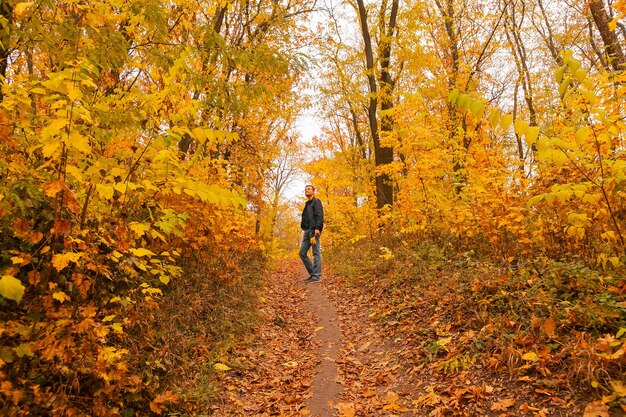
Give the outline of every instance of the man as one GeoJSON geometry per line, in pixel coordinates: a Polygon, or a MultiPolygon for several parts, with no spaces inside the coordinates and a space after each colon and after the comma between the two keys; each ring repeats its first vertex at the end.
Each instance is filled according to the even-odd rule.
{"type": "Polygon", "coordinates": [[[315,283],[321,281],[321,267],[320,238],[323,228],[323,209],[321,201],[315,197],[315,188],[311,185],[305,185],[305,194],[307,201],[302,213],[301,228],[303,231],[303,237],[300,249],[299,254],[310,276],[304,281],[307,283],[315,283]],[[308,255],[308,250],[312,247],[313,256],[313,264],[308,255]]]}

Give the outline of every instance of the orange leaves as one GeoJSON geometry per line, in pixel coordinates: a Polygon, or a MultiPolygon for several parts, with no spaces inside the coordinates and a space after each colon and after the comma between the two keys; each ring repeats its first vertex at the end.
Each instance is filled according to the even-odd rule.
{"type": "Polygon", "coordinates": [[[545,320],[535,316],[531,316],[531,326],[536,329],[542,329],[540,330],[548,336],[552,338],[555,334],[556,328],[556,324],[553,316],[547,317],[545,320]]]}
{"type": "Polygon", "coordinates": [[[398,404],[399,397],[396,393],[392,391],[388,391],[386,396],[383,402],[386,404],[381,408],[384,410],[389,410],[403,412],[409,411],[407,408],[398,404]]]}
{"type": "Polygon", "coordinates": [[[178,402],[178,397],[170,391],[166,391],[162,394],[159,394],[150,402],[149,406],[150,410],[159,415],[166,409],[168,405],[178,402]]]}
{"type": "Polygon", "coordinates": [[[62,204],[70,210],[74,214],[79,214],[81,211],[81,207],[76,197],[75,193],[68,188],[64,180],[56,180],[54,181],[50,181],[43,184],[42,188],[45,195],[51,198],[56,198],[59,193],[62,193],[62,204]]]}
{"type": "Polygon", "coordinates": [[[19,237],[23,237],[28,236],[29,233],[31,229],[31,224],[30,226],[29,222],[22,218],[16,217],[13,222],[13,231],[15,236],[19,237]]]}
{"type": "Polygon", "coordinates": [[[55,181],[50,181],[44,184],[43,185],[44,194],[48,196],[49,197],[54,197],[60,192],[68,190],[67,186],[63,180],[59,180],[55,181]]]}
{"type": "MultiPolygon", "coordinates": [[[[586,366],[590,362],[612,374],[612,380],[603,380],[602,387],[613,395],[605,396],[605,404],[618,407],[626,390],[615,372],[623,358],[623,345],[626,341],[626,329],[600,337],[595,345],[585,333],[567,334],[572,319],[567,312],[573,310],[580,314],[593,304],[558,303],[551,300],[555,293],[569,288],[564,284],[555,284],[555,292],[548,292],[545,275],[549,270],[554,280],[560,268],[543,266],[544,270],[520,273],[490,267],[471,259],[456,268],[447,260],[428,266],[421,264],[419,278],[412,280],[417,261],[425,259],[424,255],[409,255],[397,246],[395,262],[381,273],[380,263],[374,261],[378,245],[372,245],[363,257],[362,247],[342,250],[336,261],[341,268],[354,258],[359,260],[361,267],[355,276],[348,275],[335,290],[339,295],[336,300],[345,306],[347,317],[355,316],[368,317],[373,321],[368,328],[377,330],[370,332],[362,328],[358,330],[370,344],[368,356],[372,358],[377,332],[395,344],[385,353],[388,359],[417,363],[410,372],[386,373],[392,379],[411,386],[415,394],[409,397],[416,415],[463,411],[478,415],[491,411],[496,414],[513,415],[528,411],[543,416],[567,413],[581,414],[584,407],[579,398],[590,399],[587,386],[573,385],[570,377],[573,367],[586,366]],[[356,281],[358,285],[355,290],[351,283],[356,281]]],[[[384,394],[373,397],[353,394],[358,401],[350,399],[360,411],[373,404],[372,398],[382,398],[384,394]]],[[[589,278],[588,265],[581,265],[582,276],[596,283],[597,276],[589,278]]],[[[572,264],[561,265],[573,280],[581,278],[572,274],[572,264]]],[[[349,383],[365,383],[368,379],[363,376],[349,383]]],[[[385,393],[390,390],[377,386],[375,391],[385,393]]],[[[601,388],[598,381],[591,386],[601,388]]],[[[582,281],[575,283],[580,288],[582,281]]]]}
{"type": "MultiPolygon", "coordinates": [[[[614,361],[620,361],[625,356],[626,346],[626,328],[621,328],[615,335],[609,334],[605,334],[604,336],[597,339],[597,345],[598,355],[605,360],[614,361]]],[[[622,385],[618,384],[614,390],[621,392],[622,385]]]]}
{"type": "Polygon", "coordinates": [[[338,417],[355,417],[355,409],[353,404],[349,403],[339,402],[336,406],[336,408],[338,413],[338,417]]]}
{"type": "Polygon", "coordinates": [[[553,336],[556,329],[556,326],[553,318],[552,317],[548,317],[544,322],[543,326],[542,327],[543,331],[549,336],[551,337],[553,336]]]}
{"type": "Polygon", "coordinates": [[[59,291],[52,294],[52,298],[62,303],[66,301],[70,301],[71,299],[68,295],[63,292],[59,291]]]}
{"type": "Polygon", "coordinates": [[[609,407],[601,401],[595,401],[588,404],[585,408],[583,415],[583,417],[609,417],[609,407]]]}
{"type": "MultiPolygon", "coordinates": [[[[317,362],[326,359],[316,352],[316,346],[312,341],[315,329],[310,325],[316,320],[309,311],[305,311],[306,294],[300,285],[300,264],[293,262],[288,266],[272,272],[268,277],[263,291],[264,301],[261,308],[265,318],[258,323],[253,342],[233,349],[232,357],[223,359],[213,365],[224,391],[228,392],[227,403],[220,411],[227,415],[257,415],[268,414],[297,416],[304,415],[305,408],[312,410],[306,400],[311,394],[311,386],[317,362]],[[246,371],[242,373],[241,366],[245,367],[246,371]]],[[[344,414],[350,415],[349,405],[339,403],[344,414]]],[[[329,398],[324,396],[321,405],[327,407],[329,398]]],[[[324,382],[324,385],[333,384],[332,379],[324,382]]]]}
{"type": "MultiPolygon", "coordinates": [[[[4,81],[0,122],[0,254],[6,265],[0,272],[0,302],[9,310],[18,302],[25,303],[0,322],[3,344],[32,347],[33,361],[22,347],[11,365],[2,364],[1,380],[9,379],[14,392],[24,392],[14,408],[2,408],[9,415],[31,407],[53,412],[99,416],[111,414],[111,404],[121,404],[138,414],[161,413],[178,402],[171,390],[156,396],[156,368],[167,371],[172,365],[170,348],[153,320],[159,306],[165,304],[162,288],[184,274],[183,266],[210,283],[243,280],[241,264],[254,252],[248,241],[254,234],[254,217],[248,211],[244,193],[263,193],[263,178],[256,167],[268,165],[276,153],[274,138],[259,133],[278,119],[266,109],[282,109],[274,94],[239,94],[241,101],[234,107],[224,86],[212,89],[221,103],[218,110],[192,92],[205,88],[193,81],[204,68],[201,78],[215,81],[222,63],[209,60],[195,13],[203,12],[194,5],[182,15],[169,8],[143,8],[155,18],[146,19],[144,12],[133,14],[127,4],[114,9],[109,3],[96,0],[88,10],[44,5],[18,1],[14,5],[15,23],[4,27],[14,41],[29,33],[32,44],[13,45],[17,57],[6,71],[17,76],[4,81]],[[197,39],[187,46],[166,51],[152,43],[146,33],[165,33],[164,43],[182,45],[181,36],[197,39]],[[237,109],[256,101],[234,133],[232,128],[241,118],[237,109]],[[184,33],[163,23],[173,17],[187,28],[184,33]],[[144,44],[140,57],[128,52],[130,44],[144,44]],[[202,269],[212,262],[222,264],[211,273],[202,269]],[[36,381],[42,378],[51,381],[43,390],[36,381]],[[155,352],[149,361],[143,361],[148,347],[155,352]],[[190,134],[192,143],[183,151],[185,135],[190,134]],[[31,67],[31,76],[17,69],[31,67]],[[69,42],[62,45],[54,40],[63,38],[69,42]],[[129,70],[138,77],[125,77],[129,70]],[[249,122],[249,131],[241,127],[249,122]]],[[[279,69],[261,66],[257,82],[289,92],[291,85],[281,76],[267,82],[279,69]]],[[[272,42],[263,41],[262,50],[274,57],[272,42]]],[[[188,324],[196,318],[191,313],[181,321],[188,324]]],[[[200,326],[203,332],[212,333],[211,325],[200,326]]],[[[289,68],[282,69],[282,75],[293,75],[289,68]]]]}
{"type": "Polygon", "coordinates": [[[11,260],[12,261],[14,265],[24,266],[30,263],[32,259],[32,257],[30,254],[20,253],[17,255],[12,257],[11,260]]]}
{"type": "Polygon", "coordinates": [[[59,219],[56,219],[54,223],[54,227],[51,231],[53,235],[66,235],[69,233],[71,225],[68,221],[59,219]]]}
{"type": "Polygon", "coordinates": [[[516,401],[514,398],[506,398],[508,399],[503,399],[491,405],[490,409],[492,410],[490,411],[505,411],[507,410],[514,405],[515,405],[516,401]]]}
{"type": "Polygon", "coordinates": [[[52,264],[56,270],[60,272],[62,270],[67,267],[71,263],[77,263],[80,258],[82,257],[83,253],[79,252],[76,253],[72,252],[68,252],[61,254],[55,254],[52,258],[52,264]]]}

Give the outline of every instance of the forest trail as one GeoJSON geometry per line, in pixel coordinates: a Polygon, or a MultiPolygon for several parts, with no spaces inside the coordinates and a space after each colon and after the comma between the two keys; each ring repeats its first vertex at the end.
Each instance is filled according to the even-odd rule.
{"type": "Polygon", "coordinates": [[[279,260],[269,273],[260,300],[260,320],[247,346],[235,349],[229,364],[232,368],[221,377],[223,391],[222,402],[214,407],[214,416],[281,416],[340,417],[413,415],[411,407],[411,390],[406,367],[401,365],[404,358],[387,338],[388,334],[373,324],[369,302],[357,288],[349,289],[326,268],[322,283],[304,284],[305,270],[299,260],[279,260]]]}
{"type": "MultiPolygon", "coordinates": [[[[342,341],[342,336],[336,309],[326,294],[322,282],[312,284],[305,284],[307,292],[307,309],[315,315],[316,321],[315,335],[313,339],[317,349],[319,362],[312,385],[312,395],[308,402],[307,406],[312,416],[327,417],[335,415],[333,404],[337,401],[338,397],[342,390],[338,380],[338,371],[336,363],[339,358],[342,341]]],[[[303,267],[301,277],[303,281],[306,277],[305,270],[303,267]]]]}
{"type": "Polygon", "coordinates": [[[387,338],[388,334],[373,324],[369,302],[357,288],[349,289],[326,268],[321,283],[305,284],[306,272],[299,260],[279,260],[269,273],[260,300],[260,320],[247,346],[234,349],[230,365],[232,369],[224,373],[221,382],[224,393],[221,404],[215,406],[213,411],[216,416],[280,416],[340,417],[414,415],[411,408],[411,390],[406,367],[400,365],[404,358],[387,338]]]}
{"type": "MultiPolygon", "coordinates": [[[[402,291],[389,292],[382,282],[365,279],[355,285],[326,270],[321,284],[304,284],[305,272],[299,260],[282,260],[277,262],[267,278],[265,287],[261,290],[259,322],[247,345],[233,350],[229,364],[232,369],[221,375],[222,402],[214,407],[213,416],[299,416],[322,417],[454,415],[459,416],[569,416],[582,415],[586,400],[570,392],[564,380],[562,388],[549,389],[527,384],[530,378],[504,372],[492,372],[482,363],[474,363],[456,371],[445,368],[455,356],[433,351],[429,326],[441,327],[439,312],[455,309],[455,304],[442,299],[411,299],[402,291]],[[394,306],[398,299],[405,300],[401,311],[394,306]],[[398,311],[410,313],[398,317],[398,311]]],[[[554,375],[554,382],[562,377],[554,375]]]]}
{"type": "Polygon", "coordinates": [[[324,288],[325,283],[308,285],[303,282],[306,277],[304,268],[299,260],[282,260],[277,262],[267,278],[259,303],[261,317],[251,340],[247,346],[234,349],[231,370],[225,372],[221,380],[224,391],[221,404],[215,405],[214,416],[267,416],[274,415],[331,417],[336,415],[336,405],[341,391],[336,363],[339,357],[342,340],[337,313],[324,288]]]}

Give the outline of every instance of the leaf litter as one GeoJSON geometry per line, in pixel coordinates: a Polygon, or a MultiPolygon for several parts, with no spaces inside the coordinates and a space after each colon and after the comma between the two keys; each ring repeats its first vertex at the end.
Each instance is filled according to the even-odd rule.
{"type": "Polygon", "coordinates": [[[317,330],[313,313],[304,310],[307,294],[299,286],[300,265],[292,262],[278,264],[269,274],[264,287],[261,290],[262,298],[260,303],[258,323],[247,341],[231,350],[228,365],[231,369],[218,375],[224,393],[212,411],[214,416],[287,416],[310,415],[305,406],[307,399],[312,395],[310,390],[316,366],[320,359],[315,354],[316,347],[312,339],[317,330]]]}
{"type": "MultiPolygon", "coordinates": [[[[545,352],[529,350],[519,354],[521,374],[500,366],[505,359],[501,352],[476,352],[475,345],[483,336],[465,324],[461,312],[455,310],[457,304],[454,295],[444,296],[426,291],[420,296],[411,293],[411,288],[381,285],[379,280],[365,280],[355,284],[326,271],[323,286],[336,308],[343,338],[342,354],[334,361],[339,369],[336,380],[344,389],[338,401],[330,402],[337,417],[376,416],[561,416],[582,415],[586,417],[614,415],[602,401],[589,402],[568,389],[568,381],[560,374],[530,372],[531,366],[540,363],[545,352]]],[[[313,394],[311,389],[317,366],[323,358],[319,357],[319,344],[313,340],[316,333],[322,331],[318,318],[304,308],[307,294],[299,283],[301,265],[296,261],[281,261],[272,273],[263,292],[264,301],[261,305],[261,318],[248,344],[232,350],[231,370],[224,372],[221,381],[225,391],[221,403],[214,411],[216,416],[312,416],[306,405],[313,394]]],[[[554,322],[547,320],[541,325],[546,334],[554,333],[554,322]]]]}

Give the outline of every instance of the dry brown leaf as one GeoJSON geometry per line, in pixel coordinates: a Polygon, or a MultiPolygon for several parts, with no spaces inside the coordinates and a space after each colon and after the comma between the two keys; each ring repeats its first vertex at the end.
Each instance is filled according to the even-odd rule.
{"type": "Polygon", "coordinates": [[[172,403],[176,403],[178,400],[177,396],[172,393],[172,392],[168,390],[163,393],[164,394],[157,395],[149,405],[150,408],[154,413],[159,414],[166,408],[166,404],[172,403]]]}
{"type": "Polygon", "coordinates": [[[339,402],[341,403],[337,403],[336,407],[338,411],[338,417],[355,417],[355,411],[353,403],[347,403],[339,402]]]}
{"type": "Polygon", "coordinates": [[[492,404],[491,409],[491,411],[505,411],[509,408],[513,406],[515,404],[516,400],[512,398],[507,398],[509,399],[503,399],[499,401],[496,403],[492,404]]]}
{"type": "Polygon", "coordinates": [[[526,412],[526,413],[540,411],[540,409],[539,408],[530,406],[528,403],[525,403],[519,407],[519,411],[526,412]]]}
{"type": "Polygon", "coordinates": [[[620,397],[626,397],[626,386],[620,381],[611,381],[610,385],[615,393],[620,397]]]}
{"type": "Polygon", "coordinates": [[[584,410],[583,417],[609,417],[609,407],[600,401],[595,401],[588,404],[584,410]]]}
{"type": "Polygon", "coordinates": [[[43,185],[44,193],[49,197],[55,197],[56,194],[61,191],[67,190],[67,186],[66,186],[64,181],[62,180],[59,180],[55,181],[50,181],[44,184],[43,185]]]}
{"type": "Polygon", "coordinates": [[[556,328],[556,325],[553,318],[549,317],[544,321],[543,328],[544,332],[549,336],[553,336],[556,328]]]}

